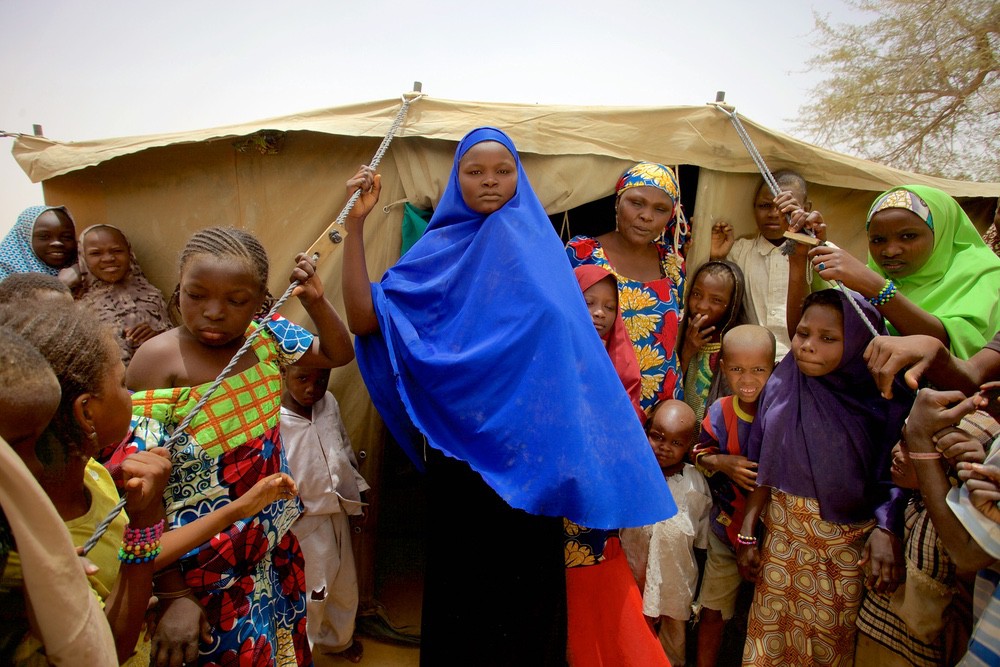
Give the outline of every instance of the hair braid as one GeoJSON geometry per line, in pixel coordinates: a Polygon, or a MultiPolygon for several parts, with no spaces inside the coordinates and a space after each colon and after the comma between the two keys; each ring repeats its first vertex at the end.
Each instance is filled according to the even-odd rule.
{"type": "MultiPolygon", "coordinates": [[[[181,274],[192,257],[202,254],[207,254],[218,258],[231,257],[243,262],[253,271],[265,296],[259,315],[267,314],[274,300],[268,289],[269,263],[266,251],[258,239],[250,232],[232,227],[209,227],[195,233],[189,240],[182,251],[179,260],[179,274],[181,274]]],[[[179,284],[171,295],[170,304],[171,309],[177,309],[179,305],[179,284]]]]}

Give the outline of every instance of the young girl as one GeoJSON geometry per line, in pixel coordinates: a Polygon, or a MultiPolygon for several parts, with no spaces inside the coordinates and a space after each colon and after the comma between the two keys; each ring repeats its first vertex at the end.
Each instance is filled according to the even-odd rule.
{"type": "Polygon", "coordinates": [[[122,360],[127,366],[137,348],[151,338],[171,327],[166,305],[161,292],[146,279],[127,239],[117,227],[102,224],[86,228],[79,236],[79,260],[80,281],[76,289],[76,298],[98,316],[111,330],[121,350],[122,360]]]}
{"type": "Polygon", "coordinates": [[[76,259],[76,238],[73,220],[66,207],[34,206],[26,209],[20,214],[17,221],[0,244],[0,281],[13,273],[23,273],[34,272],[58,275],[61,270],[71,265],[76,259]]]}
{"type": "MultiPolygon", "coordinates": [[[[703,264],[695,274],[685,308],[686,323],[678,343],[684,384],[684,400],[696,414],[696,431],[699,430],[706,408],[711,403],[710,394],[718,375],[719,357],[722,335],[735,326],[746,323],[746,316],[743,305],[744,297],[744,283],[742,271],[734,264],[728,261],[716,260],[703,264]]],[[[723,391],[716,387],[714,399],[723,391]]]]}
{"type": "Polygon", "coordinates": [[[364,220],[377,202],[381,179],[364,167],[348,183],[348,193],[363,191],[347,220],[343,281],[348,320],[357,337],[358,365],[375,404],[393,435],[420,468],[426,465],[429,514],[421,654],[425,664],[559,664],[566,656],[566,599],[561,516],[585,526],[608,529],[654,522],[671,514],[674,506],[628,399],[593,326],[559,240],[532,188],[510,137],[495,128],[477,128],[460,141],[449,180],[424,235],[375,286],[369,282],[363,244],[364,220]]]}
{"type": "MultiPolygon", "coordinates": [[[[280,317],[258,324],[253,320],[267,301],[268,260],[263,247],[250,233],[230,228],[209,228],[194,234],[181,253],[179,286],[175,294],[183,324],[147,342],[137,351],[127,372],[128,387],[134,389],[133,410],[138,416],[151,417],[134,439],[154,443],[167,434],[158,432],[158,421],[172,432],[254,329],[266,328],[169,452],[176,469],[166,492],[168,517],[175,530],[245,495],[259,480],[288,469],[278,429],[281,388],[280,367],[298,360],[311,365],[333,368],[352,360],[349,334],[329,302],[310,260],[301,254],[290,279],[301,281],[295,292],[320,332],[318,337],[280,317]]],[[[201,662],[250,661],[308,664],[311,660],[306,634],[305,601],[301,551],[289,528],[299,513],[298,505],[285,498],[270,504],[250,519],[231,525],[180,559],[180,573],[169,572],[157,582],[169,604],[158,629],[159,655],[178,653],[191,662],[200,611],[183,593],[192,591],[206,614],[212,635],[201,643],[201,662]]]]}
{"type": "MultiPolygon", "coordinates": [[[[127,432],[130,415],[129,395],[124,385],[124,370],[109,334],[92,315],[73,305],[39,302],[29,308],[6,306],[0,311],[0,323],[23,336],[45,356],[61,385],[61,401],[47,433],[34,448],[39,462],[38,480],[69,530],[75,545],[81,546],[120,499],[109,473],[92,458],[101,447],[121,440],[127,432]]],[[[105,613],[115,638],[119,661],[138,666],[149,663],[149,641],[138,642],[152,587],[154,563],[163,526],[162,493],[171,469],[165,451],[138,452],[123,462],[125,512],[118,515],[87,557],[100,568],[90,579],[93,590],[105,602],[105,613]],[[125,550],[141,557],[139,561],[129,559],[125,550]]],[[[11,554],[4,577],[19,577],[20,561],[11,554]]],[[[18,648],[21,658],[41,649],[41,645],[28,643],[18,648]]]]}
{"type": "Polygon", "coordinates": [[[758,463],[757,485],[747,502],[743,524],[736,541],[741,574],[757,583],[747,631],[743,664],[764,665],[853,664],[856,615],[866,583],[880,592],[892,592],[904,575],[903,563],[898,559],[902,529],[901,491],[891,483],[891,447],[897,440],[912,399],[901,389],[892,400],[883,399],[866,368],[863,353],[872,336],[848,299],[853,299],[876,330],[885,330],[877,310],[860,297],[837,290],[822,290],[807,297],[793,338],[791,353],[779,364],[763,390],[748,442],[748,458],[758,463]],[[763,514],[768,534],[757,551],[757,524],[763,514]],[[866,582],[864,564],[872,566],[866,582]]]}

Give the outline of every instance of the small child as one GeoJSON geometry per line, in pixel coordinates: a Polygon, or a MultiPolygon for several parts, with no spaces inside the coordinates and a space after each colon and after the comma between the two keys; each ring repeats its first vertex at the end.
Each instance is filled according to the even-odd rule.
{"type": "Polygon", "coordinates": [[[792,353],[777,366],[762,393],[747,445],[747,458],[758,463],[756,487],[748,499],[736,547],[741,574],[756,582],[744,651],[744,665],[853,664],[857,613],[866,583],[879,592],[892,592],[904,575],[900,539],[903,533],[902,492],[891,483],[891,452],[912,401],[903,390],[884,400],[868,371],[863,354],[872,337],[867,325],[885,335],[883,320],[876,308],[854,292],[829,289],[808,295],[792,341],[792,353]],[[762,515],[767,531],[759,552],[757,528],[762,515]]]}
{"type": "Polygon", "coordinates": [[[719,366],[719,353],[723,335],[733,327],[747,322],[744,304],[744,281],[742,271],[734,264],[727,261],[713,260],[702,265],[695,274],[685,307],[686,324],[679,339],[680,358],[684,384],[684,401],[693,408],[696,419],[696,436],[707,408],[711,401],[710,394],[720,395],[720,383],[714,382],[719,366]]]}
{"type": "Polygon", "coordinates": [[[19,215],[16,223],[0,243],[0,280],[7,278],[10,274],[34,272],[56,276],[63,269],[72,265],[76,258],[76,234],[73,220],[66,207],[33,206],[26,209],[19,215]]]}
{"type": "Polygon", "coordinates": [[[40,273],[13,273],[0,281],[0,304],[7,303],[22,299],[31,300],[57,299],[69,303],[73,303],[73,297],[70,288],[57,277],[52,275],[40,273]]]}
{"type": "Polygon", "coordinates": [[[677,515],[647,527],[621,529],[621,539],[633,573],[643,592],[643,611],[652,627],[659,623],[658,637],[672,666],[685,665],[686,646],[685,635],[698,579],[698,568],[694,550],[708,548],[709,521],[712,499],[708,485],[701,473],[685,460],[693,442],[695,429],[694,413],[688,405],[679,400],[668,400],[655,405],[646,424],[647,437],[666,479],[678,509],[677,515]]]}
{"type": "Polygon", "coordinates": [[[307,632],[312,649],[336,654],[354,663],[360,662],[363,650],[361,643],[353,637],[359,594],[351,540],[351,525],[365,518],[363,497],[370,487],[358,471],[358,464],[335,398],[327,389],[330,377],[330,369],[295,365],[283,369],[284,385],[281,408],[281,428],[290,473],[297,483],[304,510],[291,529],[299,539],[305,563],[305,582],[307,594],[307,632]]]}
{"type": "MultiPolygon", "coordinates": [[[[727,259],[735,263],[744,272],[747,313],[751,323],[760,324],[772,331],[777,341],[777,361],[781,360],[790,350],[790,339],[786,322],[786,300],[789,278],[789,260],[780,250],[785,240],[783,234],[788,228],[787,219],[763,179],[754,196],[753,207],[758,233],[755,237],[735,240],[732,226],[725,222],[716,223],[712,229],[712,244],[710,253],[712,259],[727,259]]],[[[805,212],[811,210],[806,182],[802,176],[792,170],[780,170],[772,173],[783,193],[788,192],[805,212]]],[[[807,281],[815,280],[817,290],[826,285],[817,277],[807,276],[807,281]]]]}
{"type": "Polygon", "coordinates": [[[698,664],[707,667],[716,664],[726,622],[733,617],[739,588],[742,581],[736,561],[735,548],[738,530],[742,524],[746,496],[754,489],[757,465],[746,458],[749,433],[757,407],[757,400],[773,370],[775,353],[775,337],[766,327],[746,324],[732,328],[723,338],[719,365],[733,395],[720,398],[711,404],[704,418],[699,443],[694,447],[692,457],[699,469],[705,472],[713,498],[708,551],[697,608],[701,608],[698,626],[698,664]]]}

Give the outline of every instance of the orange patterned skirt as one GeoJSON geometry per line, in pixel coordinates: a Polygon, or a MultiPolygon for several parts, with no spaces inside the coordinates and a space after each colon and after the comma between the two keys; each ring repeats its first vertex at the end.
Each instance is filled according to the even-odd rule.
{"type": "Polygon", "coordinates": [[[762,568],[757,582],[749,620],[743,658],[744,665],[828,665],[849,666],[853,664],[857,613],[863,597],[865,572],[858,564],[868,535],[875,525],[874,519],[860,524],[838,524],[821,519],[818,500],[794,496],[773,489],[764,522],[768,530],[761,549],[762,568]]]}

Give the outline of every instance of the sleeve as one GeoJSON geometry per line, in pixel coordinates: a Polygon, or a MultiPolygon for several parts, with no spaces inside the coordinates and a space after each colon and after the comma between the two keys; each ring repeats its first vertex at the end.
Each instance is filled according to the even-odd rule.
{"type": "Polygon", "coordinates": [[[720,444],[716,435],[712,417],[718,411],[716,407],[719,403],[713,403],[706,412],[705,416],[702,422],[699,440],[694,446],[691,453],[691,457],[699,472],[708,477],[712,476],[714,472],[705,470],[700,462],[702,456],[720,454],[720,444]]]}
{"type": "Polygon", "coordinates": [[[309,350],[315,337],[310,331],[290,321],[275,313],[264,325],[275,341],[278,355],[278,363],[281,367],[294,364],[305,352],[309,350]]]}
{"type": "MultiPolygon", "coordinates": [[[[994,558],[1000,560],[1000,524],[993,521],[983,514],[971,503],[968,490],[963,486],[951,489],[947,497],[947,502],[952,511],[966,529],[981,548],[994,558]]],[[[1000,465],[1000,437],[994,439],[984,463],[991,465],[1000,465]]]]}
{"type": "Polygon", "coordinates": [[[709,543],[710,521],[710,514],[712,506],[712,499],[707,482],[704,477],[699,472],[695,471],[697,475],[697,481],[696,488],[698,492],[698,515],[694,517],[696,530],[694,546],[700,549],[707,549],[709,543]]]}
{"type": "Polygon", "coordinates": [[[577,236],[570,240],[567,245],[566,250],[571,266],[576,267],[585,264],[593,263],[592,255],[598,244],[595,240],[586,236],[577,236]]]}

